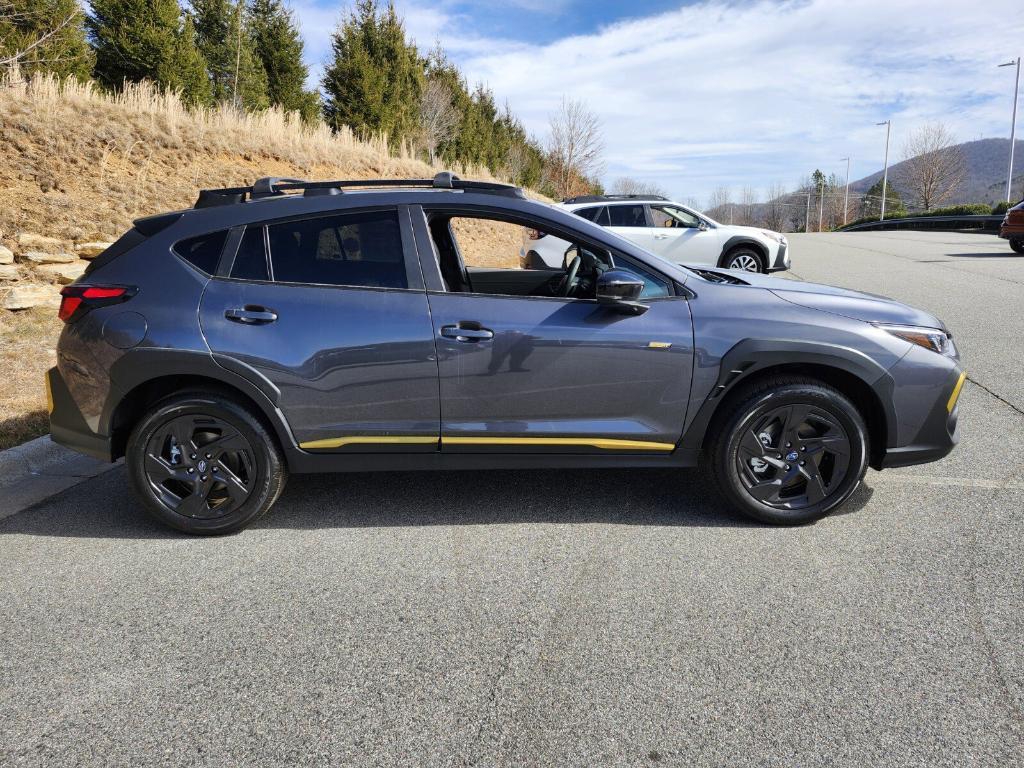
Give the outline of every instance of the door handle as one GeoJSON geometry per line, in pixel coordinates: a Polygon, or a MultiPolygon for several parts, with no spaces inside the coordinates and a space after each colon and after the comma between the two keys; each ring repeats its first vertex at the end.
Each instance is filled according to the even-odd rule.
{"type": "Polygon", "coordinates": [[[666,239],[670,236],[667,234],[661,233],[657,233],[654,235],[654,239],[656,239],[661,240],[666,239]]]}
{"type": "Polygon", "coordinates": [[[255,325],[272,323],[278,319],[277,313],[262,306],[247,305],[242,308],[230,308],[225,310],[224,314],[225,318],[231,321],[244,324],[255,325]]]}
{"type": "Polygon", "coordinates": [[[492,339],[494,335],[492,331],[487,329],[481,328],[463,327],[461,325],[446,325],[441,328],[441,336],[448,338],[452,338],[461,342],[475,342],[492,339]]]}

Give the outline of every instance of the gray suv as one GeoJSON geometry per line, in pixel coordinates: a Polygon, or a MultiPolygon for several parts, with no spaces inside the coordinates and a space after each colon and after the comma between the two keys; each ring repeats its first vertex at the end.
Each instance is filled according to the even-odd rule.
{"type": "Polygon", "coordinates": [[[274,504],[290,473],[383,470],[704,467],[729,505],[761,521],[788,524],[812,521],[849,499],[867,470],[939,460],[957,443],[957,399],[965,379],[951,335],[935,316],[892,301],[846,290],[712,268],[692,270],[670,263],[582,217],[528,200],[517,187],[467,181],[444,172],[431,180],[308,182],[263,178],[251,187],[202,191],[193,209],[141,219],[63,293],[58,363],[47,375],[54,440],[110,462],[125,455],[131,481],[152,515],[174,528],[197,534],[231,533],[253,522],[274,504]],[[551,233],[569,243],[559,269],[521,269],[518,258],[522,226],[551,233]]]}

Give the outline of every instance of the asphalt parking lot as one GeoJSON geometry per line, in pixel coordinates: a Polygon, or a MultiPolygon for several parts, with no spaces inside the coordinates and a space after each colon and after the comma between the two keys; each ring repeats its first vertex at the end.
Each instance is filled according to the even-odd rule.
{"type": "Polygon", "coordinates": [[[971,377],[961,400],[962,444],[948,459],[921,467],[870,473],[848,509],[809,527],[779,530],[747,522],[720,507],[698,473],[573,471],[363,475],[293,478],[279,504],[259,525],[236,536],[209,540],[182,537],[149,522],[135,506],[121,467],[0,522],[0,765],[294,765],[951,765],[1024,765],[1024,261],[994,236],[939,233],[793,235],[794,276],[889,295],[937,312],[953,330],[971,377]]]}

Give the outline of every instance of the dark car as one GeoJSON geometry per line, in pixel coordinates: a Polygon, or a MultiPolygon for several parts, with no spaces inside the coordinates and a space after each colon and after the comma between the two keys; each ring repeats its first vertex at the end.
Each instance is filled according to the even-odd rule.
{"type": "Polygon", "coordinates": [[[747,515],[772,523],[802,523],[818,518],[850,498],[869,465],[878,469],[933,461],[946,455],[957,442],[957,400],[965,379],[950,333],[935,316],[892,301],[846,290],[718,269],[689,270],[663,260],[581,217],[526,198],[516,187],[461,180],[445,172],[432,180],[310,183],[262,179],[252,187],[204,191],[193,209],[141,219],[63,293],[57,366],[47,373],[54,440],[110,462],[124,455],[136,491],[156,518],[183,531],[210,534],[239,530],[270,509],[291,473],[382,470],[705,467],[725,500],[747,515]],[[555,234],[568,242],[564,269],[520,269],[516,253],[499,253],[526,226],[555,234]]]}
{"type": "Polygon", "coordinates": [[[1019,254],[1024,254],[1024,200],[1007,211],[1001,224],[999,235],[1000,237],[1008,240],[1012,250],[1019,254]]]}

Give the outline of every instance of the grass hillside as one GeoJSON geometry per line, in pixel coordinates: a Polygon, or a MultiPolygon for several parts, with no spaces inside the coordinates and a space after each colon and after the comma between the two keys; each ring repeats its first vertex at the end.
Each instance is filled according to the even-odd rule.
{"type": "MultiPolygon", "coordinates": [[[[24,82],[0,81],[0,243],[17,254],[17,261],[4,267],[7,277],[0,280],[0,289],[49,281],[51,299],[56,293],[57,276],[29,261],[22,241],[26,234],[57,238],[60,250],[73,251],[75,244],[116,239],[140,216],[191,206],[200,188],[241,185],[267,175],[319,179],[429,177],[438,170],[406,154],[391,155],[385,141],[359,141],[349,130],[333,134],[324,126],[311,128],[276,110],[244,115],[228,108],[189,112],[174,95],[163,95],[147,84],[131,85],[120,95],[104,94],[91,86],[40,77],[24,82]]],[[[42,373],[55,362],[54,346],[61,327],[53,306],[11,312],[0,308],[0,367],[6,380],[0,394],[0,449],[47,431],[42,373]]],[[[516,240],[505,235],[494,240],[506,251],[516,240]]],[[[453,169],[479,178],[488,176],[472,169],[453,169]]],[[[487,233],[477,233],[479,242],[487,243],[487,233]]]]}

